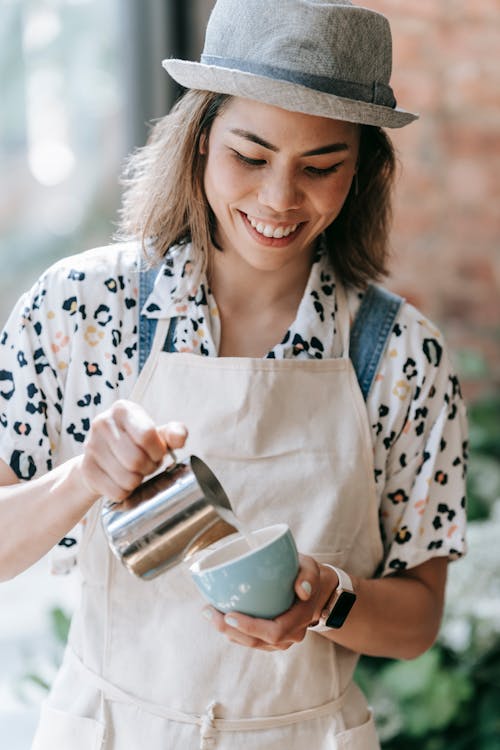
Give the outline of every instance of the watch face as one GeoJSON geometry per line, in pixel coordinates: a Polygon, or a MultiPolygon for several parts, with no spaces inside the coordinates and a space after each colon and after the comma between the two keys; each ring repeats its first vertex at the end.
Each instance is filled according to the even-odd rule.
{"type": "Polygon", "coordinates": [[[333,628],[340,628],[343,624],[353,605],[356,599],[356,594],[348,591],[342,591],[333,608],[326,622],[326,626],[333,628]]]}

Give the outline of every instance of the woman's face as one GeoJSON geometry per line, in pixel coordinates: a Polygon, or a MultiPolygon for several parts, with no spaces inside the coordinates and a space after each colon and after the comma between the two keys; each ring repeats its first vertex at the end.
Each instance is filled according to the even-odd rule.
{"type": "Polygon", "coordinates": [[[226,254],[236,254],[253,268],[264,271],[280,270],[290,263],[303,263],[310,255],[315,240],[338,215],[348,194],[356,168],[359,143],[359,127],[351,123],[287,111],[277,107],[241,98],[232,98],[214,121],[207,141],[202,141],[201,151],[207,155],[204,176],[205,194],[217,220],[217,241],[226,254]]]}

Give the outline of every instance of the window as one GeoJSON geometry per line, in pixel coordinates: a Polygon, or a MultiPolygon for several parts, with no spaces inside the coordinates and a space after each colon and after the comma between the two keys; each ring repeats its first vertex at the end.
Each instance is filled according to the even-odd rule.
{"type": "Polygon", "coordinates": [[[124,128],[124,88],[120,79],[119,35],[120,31],[119,0],[3,0],[0,25],[0,79],[2,94],[0,122],[0,257],[2,264],[0,279],[0,324],[4,322],[14,302],[48,264],[58,258],[108,241],[112,233],[119,197],[118,174],[127,143],[124,128]]]}

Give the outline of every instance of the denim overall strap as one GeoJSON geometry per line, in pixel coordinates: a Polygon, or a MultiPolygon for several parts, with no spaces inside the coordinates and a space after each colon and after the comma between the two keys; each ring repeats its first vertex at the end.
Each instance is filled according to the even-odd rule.
{"type": "Polygon", "coordinates": [[[397,315],[404,300],[390,291],[375,285],[369,285],[364,296],[352,327],[350,337],[350,356],[363,396],[366,401],[383,354],[387,345],[397,315]]]}
{"type": "MultiPolygon", "coordinates": [[[[138,372],[141,372],[150,353],[157,325],[157,318],[149,318],[141,314],[142,309],[148,297],[153,289],[155,281],[159,272],[158,267],[151,268],[141,268],[139,279],[139,312],[138,335],[138,372]]],[[[172,317],[164,347],[164,351],[173,351],[173,340],[177,319],[172,317]]]]}
{"type": "Polygon", "coordinates": [[[150,352],[156,329],[157,319],[144,316],[141,311],[146,301],[154,286],[154,283],[158,273],[158,268],[155,267],[151,268],[141,268],[139,275],[139,299],[138,346],[138,372],[141,372],[148,356],[150,352]]]}

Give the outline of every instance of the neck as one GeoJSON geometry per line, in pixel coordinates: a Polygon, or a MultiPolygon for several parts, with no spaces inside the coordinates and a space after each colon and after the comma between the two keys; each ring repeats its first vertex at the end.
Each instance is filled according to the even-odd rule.
{"type": "Polygon", "coordinates": [[[311,266],[311,254],[306,254],[295,262],[277,270],[260,270],[249,265],[239,255],[214,250],[209,265],[208,281],[220,311],[235,313],[242,312],[250,315],[253,311],[268,309],[296,311],[301,300],[307,283],[311,266]]]}

